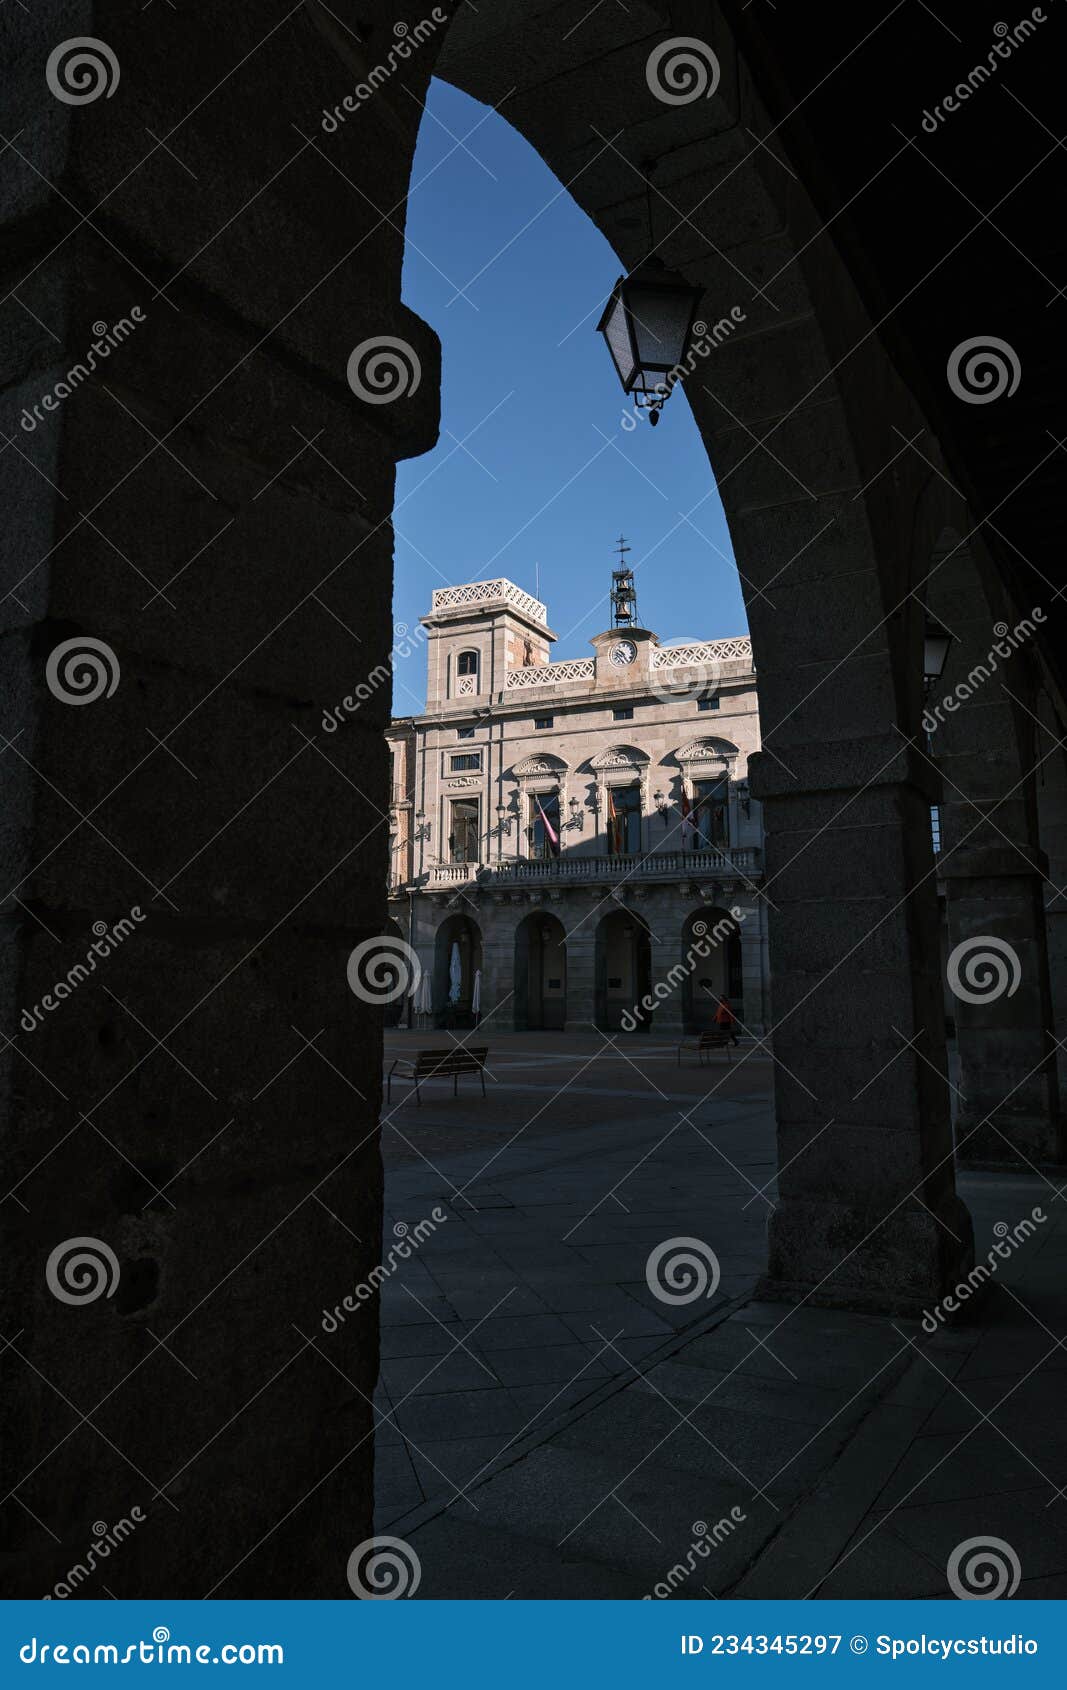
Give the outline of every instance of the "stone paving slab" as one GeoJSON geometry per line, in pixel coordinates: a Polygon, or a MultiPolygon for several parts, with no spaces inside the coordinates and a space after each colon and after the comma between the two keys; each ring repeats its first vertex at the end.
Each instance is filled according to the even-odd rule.
{"type": "Polygon", "coordinates": [[[954,1547],[969,1536],[998,1536],[1010,1543],[1030,1576],[1067,1575],[1067,1517],[1049,1512],[1047,1487],[1038,1487],[1000,1496],[983,1496],[977,1509],[973,1498],[960,1499],[946,1506],[900,1508],[891,1520],[895,1534],[916,1551],[924,1552],[943,1568],[954,1547]],[[975,1532],[976,1517],[980,1522],[980,1530],[975,1532]]]}
{"type": "MultiPolygon", "coordinates": [[[[499,1090],[451,1098],[449,1088],[427,1089],[421,1109],[403,1106],[399,1135],[385,1128],[386,1240],[398,1222],[413,1228],[438,1205],[447,1217],[382,1289],[383,1408],[421,1445],[435,1428],[435,1460],[447,1469],[447,1444],[475,1441],[490,1423],[501,1428],[500,1444],[513,1432],[515,1409],[534,1424],[552,1418],[608,1377],[630,1377],[635,1363],[753,1283],[762,1261],[764,1200],[737,1212],[771,1175],[774,1139],[766,1120],[767,1058],[732,1064],[730,1074],[674,1066],[674,1049],[664,1045],[639,1054],[654,1083],[609,1048],[581,1073],[581,1101],[564,1089],[569,1114],[546,1110],[540,1091],[523,1102],[517,1079],[552,1075],[563,1088],[603,1044],[592,1037],[560,1051],[558,1035],[496,1041],[493,1071],[516,1090],[508,1097],[509,1141],[499,1146],[499,1090]],[[695,1307],[664,1304],[651,1294],[644,1275],[650,1251],[663,1240],[705,1229],[711,1208],[720,1216],[722,1282],[716,1297],[695,1307]],[[713,1117],[723,1145],[713,1150],[704,1140],[713,1117]],[[700,1132],[679,1117],[697,1104],[700,1132]],[[441,1360],[460,1339],[467,1348],[441,1360]]],[[[412,1506],[408,1473],[383,1464],[377,1487],[379,1528],[412,1506]]],[[[430,1472],[426,1501],[443,1488],[430,1472]]]]}
{"type": "Polygon", "coordinates": [[[416,1599],[519,1598],[554,1600],[597,1598],[609,1600],[642,1598],[647,1588],[640,1578],[614,1567],[583,1560],[577,1553],[483,1525],[449,1520],[430,1523],[421,1537],[419,1550],[422,1578],[416,1599]]]}
{"type": "Polygon", "coordinates": [[[912,1339],[913,1361],[866,1423],[854,1445],[799,1508],[789,1531],[762,1556],[737,1592],[745,1595],[948,1596],[947,1559],[960,1544],[994,1537],[1004,1540],[1019,1569],[1018,1596],[1067,1596],[1067,1504],[1056,1492],[1067,1483],[1067,1442],[1062,1435],[1062,1372],[1057,1338],[1067,1329],[1067,1299],[1062,1293],[1046,1302],[1041,1321],[1051,1316],[1050,1330],[1034,1320],[1034,1286],[1044,1283],[1048,1258],[1058,1259],[1065,1221],[1045,1180],[1021,1176],[1015,1181],[969,1174],[960,1180],[961,1193],[974,1215],[979,1258],[1002,1217],[1018,1218],[1044,1199],[1048,1222],[1012,1259],[1004,1284],[994,1284],[970,1323],[939,1332],[932,1340],[906,1323],[886,1323],[912,1339]],[[1006,1411],[989,1426],[983,1419],[1003,1397],[1006,1411]]]}
{"type": "MultiPolygon", "coordinates": [[[[967,1324],[926,1334],[917,1322],[749,1301],[762,1262],[765,1218],[773,1190],[774,1137],[765,1067],[761,1076],[655,1075],[660,1090],[591,1085],[549,1124],[541,1100],[529,1099],[537,1119],[504,1146],[465,1128],[474,1103],[423,1105],[424,1140],[407,1119],[401,1156],[386,1150],[388,1219],[414,1223],[438,1201],[450,1217],[418,1252],[418,1276],[398,1275],[383,1301],[383,1410],[396,1417],[381,1437],[379,1528],[407,1537],[424,1565],[420,1596],[640,1596],[675,1568],[673,1595],[946,1596],[946,1560],[958,1543],[992,1531],[1020,1557],[1019,1595],[1067,1595],[1067,1499],[1067,1432],[1061,1432],[1067,1325],[1065,1208],[1041,1178],[967,1175],[959,1182],[984,1250],[999,1220],[1016,1221],[1044,1198],[1049,1221],[1012,1259],[967,1324]],[[692,1309],[659,1303],[643,1277],[649,1249],[672,1236],[711,1242],[723,1269],[716,1296],[692,1309]],[[726,1520],[711,1554],[694,1553],[695,1527],[726,1520]],[[402,1312],[412,1288],[437,1318],[402,1312]],[[431,1169],[411,1149],[434,1143],[431,1169]],[[452,1122],[453,1150],[440,1150],[452,1122]]],[[[517,1035],[504,1052],[509,1072],[537,1058],[517,1035]]],[[[543,1035],[562,1085],[569,1072],[557,1036],[543,1035]]]]}

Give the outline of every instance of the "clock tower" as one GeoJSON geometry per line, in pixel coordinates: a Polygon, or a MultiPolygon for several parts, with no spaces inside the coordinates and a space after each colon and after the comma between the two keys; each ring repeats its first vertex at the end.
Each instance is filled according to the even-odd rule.
{"type": "Polygon", "coordinates": [[[597,688],[605,686],[629,691],[648,687],[650,682],[653,647],[659,645],[656,636],[652,631],[634,625],[616,626],[592,638],[591,643],[597,656],[597,688]]]}

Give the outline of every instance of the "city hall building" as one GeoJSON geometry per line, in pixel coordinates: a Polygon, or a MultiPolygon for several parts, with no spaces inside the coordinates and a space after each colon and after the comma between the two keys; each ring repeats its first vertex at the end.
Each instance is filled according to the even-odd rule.
{"type": "Polygon", "coordinates": [[[591,639],[592,655],[553,663],[546,606],[505,578],[435,590],[430,613],[420,620],[427,654],[427,710],[391,724],[392,773],[390,911],[396,930],[416,951],[426,980],[398,1012],[405,1024],[429,1027],[577,1030],[677,1035],[711,1025],[719,993],[726,993],[747,1032],[762,1033],[769,1019],[766,926],[759,804],[749,796],[746,764],[761,743],[750,639],[742,637],[667,647],[638,623],[632,573],[621,568],[612,574],[611,627],[591,639]]]}

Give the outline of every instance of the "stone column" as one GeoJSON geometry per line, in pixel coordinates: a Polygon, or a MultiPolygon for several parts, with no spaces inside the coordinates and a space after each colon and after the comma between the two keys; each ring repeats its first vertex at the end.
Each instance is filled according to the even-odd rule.
{"type": "Polygon", "coordinates": [[[759,1037],[764,1033],[767,1022],[765,967],[766,969],[766,907],[763,900],[749,892],[735,894],[733,902],[746,916],[740,927],[742,962],[744,1029],[746,1033],[759,1037]]]}
{"type": "MultiPolygon", "coordinates": [[[[1067,752],[1059,742],[1067,731],[1046,697],[1039,697],[1036,710],[1041,726],[1037,733],[1037,748],[1040,761],[1036,776],[1040,844],[1047,856],[1048,868],[1045,889],[1045,926],[1054,1027],[1058,1041],[1067,1036],[1067,752]]],[[[1061,1047],[1056,1053],[1061,1099],[1067,1086],[1067,1050],[1061,1047]]]]}
{"type": "Polygon", "coordinates": [[[487,1032],[510,1032],[514,1030],[516,1003],[514,961],[515,927],[527,911],[496,895],[490,894],[480,898],[476,914],[482,931],[482,994],[481,1027],[487,1032]]]}
{"type": "Polygon", "coordinates": [[[651,932],[651,984],[655,1004],[650,1030],[652,1038],[676,1042],[681,1039],[683,1031],[683,999],[680,969],[688,967],[682,951],[682,911],[677,885],[668,888],[652,888],[646,898],[633,898],[633,908],[645,917],[651,932]]]}
{"type": "Polygon", "coordinates": [[[765,806],[767,869],[775,907],[769,913],[774,999],[773,1047],[780,1164],[779,1202],[770,1220],[766,1294],[913,1312],[936,1299],[970,1260],[971,1220],[955,1193],[940,1010],[936,900],[929,839],[929,807],[935,792],[924,764],[896,735],[788,751],[789,772],[763,752],[750,761],[750,780],[765,806]]]}
{"type": "MultiPolygon", "coordinates": [[[[768,320],[741,344],[723,345],[692,403],[714,430],[710,450],[745,580],[759,691],[762,750],[748,761],[751,793],[763,806],[775,1097],[780,1172],[778,1202],[769,1220],[765,1296],[915,1314],[939,1300],[974,1259],[971,1219],[955,1191],[930,812],[940,793],[936,772],[917,744],[922,706],[922,611],[908,587],[915,567],[902,554],[900,533],[913,533],[927,468],[908,465],[879,480],[897,440],[893,427],[915,426],[869,335],[855,334],[848,390],[882,392],[875,440],[862,437],[871,408],[850,412],[835,390],[817,328],[799,320],[768,320]],[[771,451],[762,452],[757,434],[773,436],[771,451]],[[719,395],[731,414],[716,418],[719,395]]],[[[842,321],[853,305],[842,288],[842,321]]]]}
{"type": "Polygon", "coordinates": [[[603,911],[599,909],[593,911],[594,897],[588,893],[568,895],[560,909],[566,935],[567,969],[567,995],[565,1031],[589,1034],[595,1030],[595,936],[597,923],[603,911]]]}
{"type": "Polygon", "coordinates": [[[930,749],[944,778],[938,875],[947,892],[949,1002],[956,1026],[960,1064],[956,1122],[957,1153],[961,1161],[979,1165],[1061,1163],[1067,1153],[1067,1139],[1060,1111],[1044,908],[1047,860],[1039,845],[1033,750],[1038,733],[1031,711],[1026,629],[1018,617],[1000,621],[991,614],[972,554],[951,535],[944,536],[930,581],[930,605],[955,635],[943,676],[929,691],[926,716],[930,749]]]}
{"type": "Polygon", "coordinates": [[[253,7],[189,16],[158,7],[150,29],[126,7],[82,5],[20,13],[18,52],[8,59],[2,185],[7,299],[0,307],[0,477],[6,521],[2,666],[3,1193],[7,1195],[3,1292],[7,1593],[39,1597],[83,1557],[95,1521],[144,1520],[78,1595],[133,1597],[347,1597],[346,1560],[371,1529],[377,1302],[352,1298],[379,1257],[381,1009],[345,978],[350,952],[386,928],[389,687],[372,678],[391,648],[391,510],[395,462],[436,439],[437,339],[399,304],[401,240],[343,177],[370,171],[382,206],[402,203],[419,107],[400,117],[403,140],[366,112],[318,158],[318,114],[352,86],[349,73],[301,11],[271,30],[253,7]],[[101,35],[122,76],[113,96],[75,107],[52,95],[45,64],[64,34],[101,35]],[[357,341],[398,335],[423,371],[417,394],[367,404],[345,377],[357,341]],[[328,1333],[321,1319],[347,1297],[350,1306],[328,1333]],[[347,698],[339,728],[321,724],[347,698]]]}
{"type": "Polygon", "coordinates": [[[1045,933],[1043,857],[1033,850],[1033,872],[1022,872],[1015,845],[953,845],[973,820],[966,806],[943,806],[943,839],[950,854],[941,870],[946,886],[949,936],[948,979],[956,1025],[960,1063],[956,1137],[959,1160],[980,1166],[1063,1163],[1067,1147],[1059,1099],[1045,933]]]}

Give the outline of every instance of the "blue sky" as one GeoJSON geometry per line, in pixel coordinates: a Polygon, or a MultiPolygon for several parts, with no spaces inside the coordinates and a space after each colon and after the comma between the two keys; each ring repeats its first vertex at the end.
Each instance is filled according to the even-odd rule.
{"type": "MultiPolygon", "coordinates": [[[[727,528],[702,444],[683,393],[674,393],[655,431],[644,422],[628,432],[621,419],[632,415],[595,325],[621,267],[608,244],[524,139],[500,116],[444,83],[433,82],[423,119],[409,196],[404,301],[436,329],[443,344],[442,433],[435,451],[399,465],[397,491],[395,621],[414,627],[436,586],[506,575],[548,603],[554,660],[589,654],[588,639],[608,625],[607,601],[614,544],[621,531],[632,548],[627,560],[636,571],[639,619],[668,643],[742,633],[748,628],[727,528]]],[[[425,696],[422,652],[396,673],[395,713],[417,712],[425,696]]]]}

